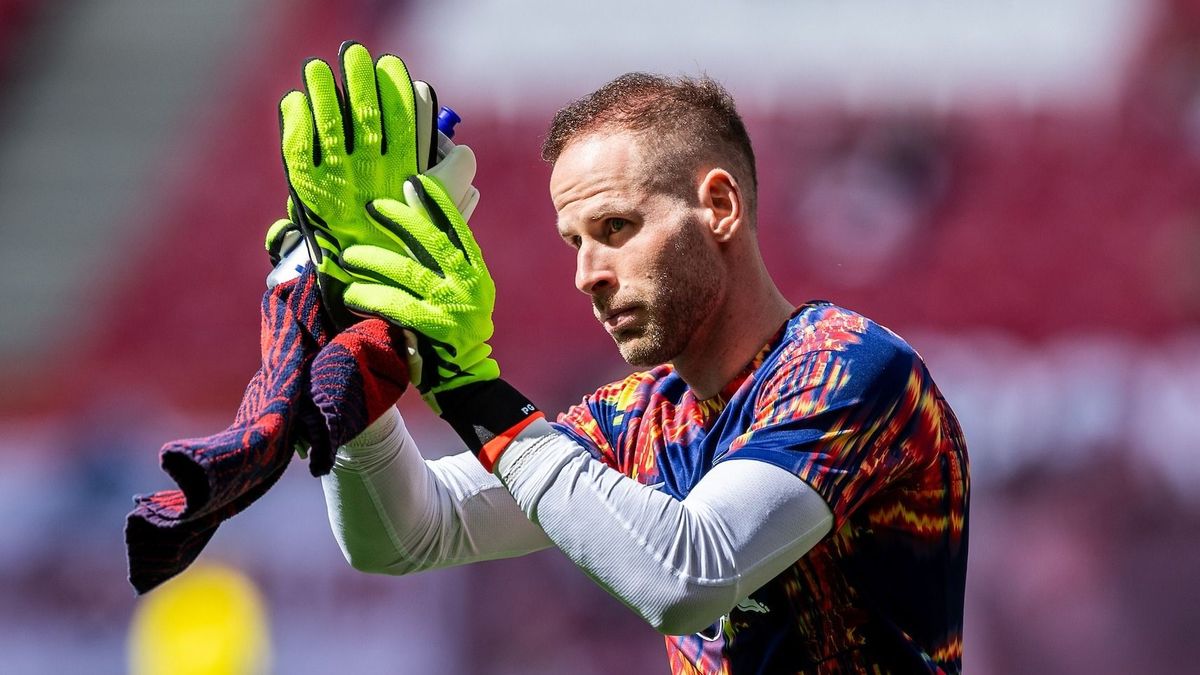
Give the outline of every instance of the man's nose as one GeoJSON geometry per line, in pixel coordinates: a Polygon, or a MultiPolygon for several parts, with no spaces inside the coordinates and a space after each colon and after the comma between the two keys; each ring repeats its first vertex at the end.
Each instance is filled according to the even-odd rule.
{"type": "Polygon", "coordinates": [[[611,251],[585,241],[580,247],[577,254],[577,264],[575,281],[577,289],[590,296],[594,296],[615,289],[617,282],[616,276],[611,264],[611,251]]]}

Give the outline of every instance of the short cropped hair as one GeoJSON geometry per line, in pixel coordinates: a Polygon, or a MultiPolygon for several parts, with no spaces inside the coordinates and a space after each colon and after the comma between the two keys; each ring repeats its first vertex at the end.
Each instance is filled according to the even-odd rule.
{"type": "Polygon", "coordinates": [[[754,221],[757,181],[754,155],[750,139],[732,98],[725,88],[708,76],[674,78],[636,72],[621,75],[590,94],[572,102],[556,113],[542,148],[542,159],[553,164],[572,141],[597,132],[626,131],[638,136],[657,163],[657,180],[666,190],[685,191],[693,197],[697,184],[696,168],[708,163],[728,170],[740,185],[750,222],[754,221]]]}

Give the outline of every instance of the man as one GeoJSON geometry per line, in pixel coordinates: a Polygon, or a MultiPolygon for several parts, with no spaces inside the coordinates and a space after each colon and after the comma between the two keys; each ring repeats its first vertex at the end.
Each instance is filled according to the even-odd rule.
{"type": "MultiPolygon", "coordinates": [[[[569,105],[555,116],[542,155],[554,165],[550,186],[561,238],[577,252],[576,284],[628,363],[646,369],[598,389],[551,424],[501,379],[487,349],[493,291],[469,231],[438,183],[419,176],[407,181],[403,199],[371,201],[369,227],[396,234],[391,247],[322,242],[325,268],[336,265],[335,295],[354,313],[379,315],[414,329],[424,364],[413,362],[414,383],[475,451],[424,462],[394,408],[341,450],[323,484],[334,534],[351,564],[362,571],[401,574],[558,547],[589,576],[665,635],[673,673],[958,672],[961,668],[961,629],[967,546],[968,460],[961,431],[917,354],[894,333],[853,312],[819,300],[795,307],[781,295],[764,266],[756,238],[756,174],[750,140],[728,94],[714,81],[628,74],[569,105]],[[456,342],[460,325],[477,337],[456,342]]],[[[285,109],[285,146],[314,137],[309,128],[290,133],[285,109]]],[[[293,186],[304,167],[288,164],[293,186]]],[[[297,194],[307,207],[323,196],[297,194]]]]}

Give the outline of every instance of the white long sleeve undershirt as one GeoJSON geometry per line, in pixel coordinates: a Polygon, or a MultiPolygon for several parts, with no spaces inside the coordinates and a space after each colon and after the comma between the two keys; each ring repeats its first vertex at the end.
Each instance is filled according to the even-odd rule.
{"type": "Polygon", "coordinates": [[[338,543],[353,567],[364,571],[395,574],[518,555],[556,545],[585,572],[664,634],[687,634],[704,629],[763,584],[795,562],[829,531],[833,519],[823,499],[796,475],[766,462],[729,460],[715,465],[682,501],[636,481],[596,461],[587,450],[543,421],[533,422],[514,440],[495,468],[500,479],[486,472],[470,452],[430,461],[423,461],[398,412],[393,409],[348,447],[339,450],[333,472],[322,480],[330,519],[338,543]]]}

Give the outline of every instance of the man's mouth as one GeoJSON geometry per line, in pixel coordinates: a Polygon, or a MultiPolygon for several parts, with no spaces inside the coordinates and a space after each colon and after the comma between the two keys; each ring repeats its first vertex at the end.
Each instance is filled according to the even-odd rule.
{"type": "Polygon", "coordinates": [[[605,311],[600,318],[607,331],[611,334],[629,326],[632,322],[636,320],[637,305],[628,305],[605,311]]]}

